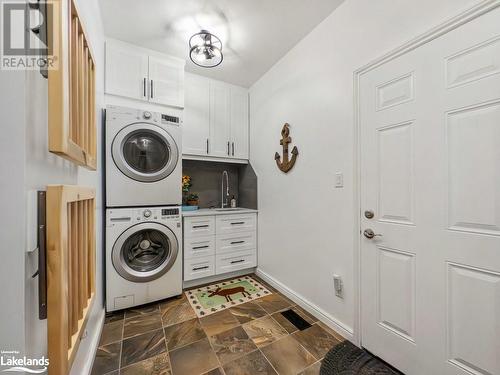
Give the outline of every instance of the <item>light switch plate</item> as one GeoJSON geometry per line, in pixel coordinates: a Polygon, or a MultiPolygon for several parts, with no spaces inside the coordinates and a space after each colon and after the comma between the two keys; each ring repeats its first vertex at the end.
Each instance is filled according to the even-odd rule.
{"type": "Polygon", "coordinates": [[[333,275],[334,281],[334,283],[335,295],[340,298],[343,298],[343,284],[341,276],[335,274],[333,275]]]}
{"type": "Polygon", "coordinates": [[[339,172],[335,174],[335,187],[338,188],[342,188],[344,186],[343,177],[343,173],[339,172]]]}

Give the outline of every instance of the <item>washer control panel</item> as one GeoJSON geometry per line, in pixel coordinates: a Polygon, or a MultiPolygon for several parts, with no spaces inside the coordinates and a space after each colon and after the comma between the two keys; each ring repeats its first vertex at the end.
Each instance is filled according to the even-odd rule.
{"type": "Polygon", "coordinates": [[[157,208],[139,208],[135,210],[136,216],[135,221],[144,221],[159,220],[157,221],[167,220],[180,219],[180,212],[179,208],[173,208],[159,207],[157,208]]]}

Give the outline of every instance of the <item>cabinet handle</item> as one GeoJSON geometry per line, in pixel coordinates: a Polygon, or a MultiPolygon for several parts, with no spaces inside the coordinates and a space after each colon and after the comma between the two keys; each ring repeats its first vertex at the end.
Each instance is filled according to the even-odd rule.
{"type": "Polygon", "coordinates": [[[147,95],[146,90],[147,82],[146,78],[144,78],[143,81],[143,95],[146,99],[147,95]]]}
{"type": "Polygon", "coordinates": [[[233,241],[230,243],[231,245],[245,243],[245,241],[241,240],[243,241],[233,241]]]}
{"type": "Polygon", "coordinates": [[[210,226],[208,225],[196,225],[198,226],[194,226],[192,227],[196,229],[199,228],[206,228],[210,226]]]}
{"type": "Polygon", "coordinates": [[[231,225],[240,225],[245,224],[245,222],[232,222],[231,225]]]}
{"type": "Polygon", "coordinates": [[[241,260],[233,261],[229,262],[232,264],[235,264],[244,262],[246,260],[242,259],[241,260]]]}
{"type": "Polygon", "coordinates": [[[235,150],[234,142],[232,142],[232,156],[234,156],[235,150]]]}
{"type": "Polygon", "coordinates": [[[210,247],[208,246],[210,245],[203,245],[205,246],[201,246],[193,247],[193,250],[201,249],[206,248],[210,247]]]}
{"type": "Polygon", "coordinates": [[[230,143],[228,140],[227,145],[227,154],[229,157],[230,153],[230,143]]]}
{"type": "Polygon", "coordinates": [[[197,267],[193,268],[193,271],[201,270],[205,269],[207,269],[210,267],[208,266],[204,266],[202,267],[197,267]]]}
{"type": "Polygon", "coordinates": [[[206,142],[206,153],[209,154],[209,140],[207,137],[206,142]]]}
{"type": "Polygon", "coordinates": [[[152,81],[151,79],[150,84],[150,98],[153,99],[154,95],[153,79],[152,81]]]}

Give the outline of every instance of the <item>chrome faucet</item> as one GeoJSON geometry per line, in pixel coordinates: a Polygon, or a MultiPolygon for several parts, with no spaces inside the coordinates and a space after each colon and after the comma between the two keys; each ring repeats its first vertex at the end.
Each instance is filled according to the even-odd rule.
{"type": "Polygon", "coordinates": [[[225,169],[222,173],[221,193],[221,208],[224,208],[228,206],[229,190],[229,180],[228,173],[225,169]],[[225,200],[224,197],[224,178],[225,177],[226,183],[226,187],[225,200]]]}

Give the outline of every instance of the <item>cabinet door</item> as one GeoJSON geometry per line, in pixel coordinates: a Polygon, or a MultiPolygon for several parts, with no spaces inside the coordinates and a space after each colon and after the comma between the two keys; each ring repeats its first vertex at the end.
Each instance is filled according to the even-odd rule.
{"type": "Polygon", "coordinates": [[[231,89],[231,157],[242,159],[249,159],[249,138],[248,115],[248,90],[241,88],[235,87],[231,89]]]}
{"type": "Polygon", "coordinates": [[[248,214],[232,214],[222,215],[216,216],[216,232],[218,236],[223,235],[231,235],[243,232],[247,232],[256,231],[256,227],[257,217],[253,212],[248,214]]]}
{"type": "Polygon", "coordinates": [[[147,94],[148,64],[148,56],[130,47],[110,42],[106,42],[106,50],[105,93],[115,95],[141,100],[148,100],[147,94]]]}
{"type": "Polygon", "coordinates": [[[230,157],[230,90],[227,84],[212,81],[210,85],[210,155],[220,157],[230,157]]]}
{"type": "Polygon", "coordinates": [[[215,216],[204,216],[198,217],[184,217],[184,236],[187,238],[202,237],[211,236],[215,234],[216,226],[215,220],[215,216]]]}
{"type": "Polygon", "coordinates": [[[149,100],[154,103],[173,106],[182,107],[184,106],[184,65],[178,62],[168,59],[162,59],[151,56],[149,58],[149,100]]]}
{"type": "Polygon", "coordinates": [[[190,259],[185,259],[184,264],[184,281],[193,280],[215,275],[215,256],[208,256],[206,257],[202,257],[190,259]]]}
{"type": "Polygon", "coordinates": [[[190,74],[186,74],[185,81],[185,102],[183,132],[183,154],[200,155],[206,156],[209,151],[210,124],[209,107],[210,84],[208,79],[190,74]]]}

